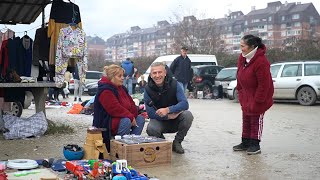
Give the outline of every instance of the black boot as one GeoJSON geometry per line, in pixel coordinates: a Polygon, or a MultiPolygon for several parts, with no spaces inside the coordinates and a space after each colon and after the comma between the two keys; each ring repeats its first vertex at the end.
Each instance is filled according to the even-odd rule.
{"type": "Polygon", "coordinates": [[[242,138],[242,141],[239,145],[233,146],[233,150],[236,151],[246,151],[249,147],[250,139],[248,138],[242,138]]]}
{"type": "Polygon", "coordinates": [[[247,154],[250,155],[259,154],[261,153],[260,144],[259,146],[260,140],[255,139],[251,139],[250,141],[250,145],[248,149],[247,150],[247,154]]]}
{"type": "Polygon", "coordinates": [[[184,154],[184,150],[181,144],[182,143],[176,140],[174,140],[172,146],[172,150],[177,153],[180,154],[184,154]]]}

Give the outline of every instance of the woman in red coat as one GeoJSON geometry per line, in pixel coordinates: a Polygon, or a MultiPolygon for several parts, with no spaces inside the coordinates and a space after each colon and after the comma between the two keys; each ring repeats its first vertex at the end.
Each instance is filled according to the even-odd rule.
{"type": "Polygon", "coordinates": [[[242,110],[242,118],[243,122],[242,127],[242,143],[233,147],[233,151],[247,151],[248,155],[261,153],[260,146],[261,135],[262,135],[264,113],[273,105],[273,99],[272,99],[274,90],[273,83],[270,71],[270,64],[265,55],[266,49],[265,45],[262,42],[261,38],[251,35],[245,35],[240,42],[240,47],[242,52],[239,57],[238,61],[237,84],[237,88],[239,96],[239,100],[242,110]]]}
{"type": "Polygon", "coordinates": [[[110,65],[104,69],[104,75],[101,79],[98,84],[98,93],[96,94],[95,107],[95,114],[98,113],[100,112],[101,116],[97,114],[96,121],[102,121],[101,119],[107,116],[111,116],[111,136],[120,135],[120,136],[131,134],[140,135],[142,131],[144,126],[145,120],[143,116],[138,115],[138,111],[136,106],[132,98],[127,91],[123,85],[124,75],[124,69],[117,65],[110,65]]]}

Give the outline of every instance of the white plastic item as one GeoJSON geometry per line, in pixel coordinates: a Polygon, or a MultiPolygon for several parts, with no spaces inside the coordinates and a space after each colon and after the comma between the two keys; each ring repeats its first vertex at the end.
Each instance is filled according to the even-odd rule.
{"type": "Polygon", "coordinates": [[[38,163],[34,160],[26,159],[16,159],[12,160],[8,160],[7,166],[8,168],[17,169],[33,169],[38,167],[38,163]]]}

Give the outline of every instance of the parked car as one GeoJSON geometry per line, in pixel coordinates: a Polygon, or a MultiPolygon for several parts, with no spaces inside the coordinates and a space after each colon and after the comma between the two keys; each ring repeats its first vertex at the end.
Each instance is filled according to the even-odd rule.
{"type": "Polygon", "coordinates": [[[212,92],[213,87],[212,87],[215,83],[215,78],[220,71],[224,68],[223,66],[209,65],[197,65],[199,66],[194,66],[192,67],[194,75],[192,81],[192,86],[195,91],[203,91],[203,94],[204,96],[212,92]]]}
{"type": "Polygon", "coordinates": [[[20,117],[22,113],[23,109],[28,109],[29,105],[30,106],[33,99],[34,98],[32,93],[29,91],[25,91],[25,97],[23,99],[17,98],[16,99],[17,95],[15,96],[11,96],[11,98],[7,99],[6,98],[7,102],[12,102],[11,105],[11,109],[9,110],[4,110],[2,114],[9,115],[20,117]]]}
{"type": "MultiPolygon", "coordinates": [[[[299,104],[307,106],[314,105],[317,100],[320,100],[320,61],[298,61],[296,62],[288,62],[278,63],[272,64],[270,69],[272,77],[274,84],[274,92],[273,99],[280,100],[298,100],[299,104]]],[[[230,83],[228,88],[229,100],[238,97],[236,96],[231,96],[231,94],[236,94],[236,83],[230,83]]]]}
{"type": "MultiPolygon", "coordinates": [[[[86,85],[87,85],[94,82],[98,82],[102,76],[103,73],[98,71],[87,71],[86,73],[86,77],[84,86],[82,87],[85,93],[86,89],[86,85]]],[[[68,88],[69,88],[70,93],[74,94],[74,80],[75,79],[71,78],[70,83],[68,88]]]]}
{"type": "Polygon", "coordinates": [[[85,86],[84,93],[85,91],[88,95],[93,96],[97,93],[98,89],[98,80],[97,82],[93,82],[86,85],[85,86]]]}
{"type": "Polygon", "coordinates": [[[230,82],[228,87],[227,88],[227,94],[229,95],[227,95],[230,100],[235,100],[235,102],[238,102],[238,93],[236,89],[237,84],[237,80],[234,80],[230,82]]]}
{"type": "Polygon", "coordinates": [[[215,85],[217,86],[222,85],[223,90],[223,94],[226,98],[228,94],[227,92],[227,89],[229,85],[230,82],[236,79],[237,69],[237,67],[228,67],[230,68],[225,68],[220,71],[217,75],[215,79],[215,85]]]}

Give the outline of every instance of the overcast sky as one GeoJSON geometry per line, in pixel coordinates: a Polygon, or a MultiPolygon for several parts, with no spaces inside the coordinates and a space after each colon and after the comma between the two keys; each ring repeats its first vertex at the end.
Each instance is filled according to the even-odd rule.
{"type": "MultiPolygon", "coordinates": [[[[157,21],[166,20],[172,23],[174,12],[182,16],[192,15],[193,14],[197,16],[197,18],[221,18],[230,11],[241,11],[245,14],[249,13],[253,5],[257,9],[262,9],[267,7],[267,3],[274,1],[266,0],[247,0],[243,1],[237,0],[162,0],[109,0],[71,0],[79,6],[83,25],[83,28],[87,35],[95,36],[96,35],[101,37],[105,40],[114,34],[125,32],[129,30],[131,26],[140,26],[140,28],[146,28],[155,25],[157,21]]],[[[41,25],[41,14],[36,21],[29,25],[24,25],[6,26],[9,28],[17,32],[22,32],[41,25]]],[[[319,13],[320,11],[320,0],[305,0],[295,1],[289,0],[286,2],[295,2],[308,3],[312,2],[319,13]]],[[[46,20],[48,20],[51,6],[49,4],[46,9],[46,20]]],[[[34,37],[34,33],[36,29],[28,31],[29,36],[34,37]]],[[[17,33],[17,37],[23,35],[23,33],[17,33]]],[[[5,26],[0,24],[0,30],[5,26]]],[[[285,0],[280,2],[285,3],[285,0]]]]}

